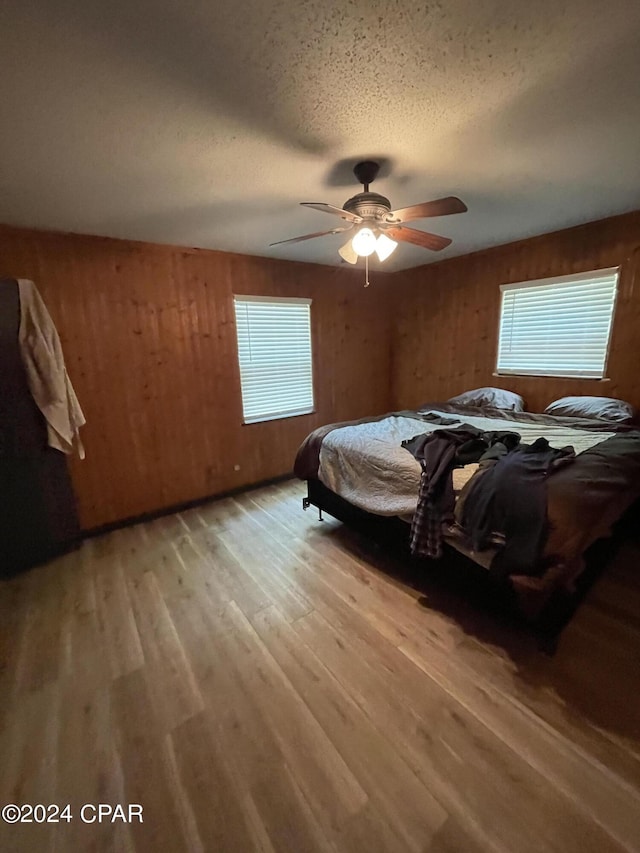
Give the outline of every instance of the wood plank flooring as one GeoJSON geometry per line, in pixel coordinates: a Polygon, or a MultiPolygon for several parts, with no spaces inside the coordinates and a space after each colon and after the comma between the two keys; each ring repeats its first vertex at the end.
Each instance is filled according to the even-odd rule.
{"type": "Polygon", "coordinates": [[[260,489],[85,542],[80,550],[0,585],[2,668],[0,672],[0,803],[71,803],[71,823],[0,825],[2,851],[260,851],[264,853],[318,851],[448,853],[511,853],[640,851],[640,549],[631,542],[622,547],[565,632],[554,659],[541,654],[527,633],[496,619],[428,577],[422,578],[335,521],[301,511],[302,483],[292,482],[260,489]],[[142,804],[144,823],[82,823],[78,813],[83,803],[142,804]]]}

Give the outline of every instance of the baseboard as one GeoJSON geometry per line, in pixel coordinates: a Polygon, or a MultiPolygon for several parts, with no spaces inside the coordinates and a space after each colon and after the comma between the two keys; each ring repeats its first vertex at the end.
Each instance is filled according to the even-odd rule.
{"type": "Polygon", "coordinates": [[[119,529],[154,520],[161,517],[185,511],[215,500],[219,500],[246,492],[254,489],[268,486],[294,479],[293,472],[282,475],[222,492],[211,494],[203,497],[162,508],[92,528],[81,530],[80,538],[92,538],[119,529]]]}

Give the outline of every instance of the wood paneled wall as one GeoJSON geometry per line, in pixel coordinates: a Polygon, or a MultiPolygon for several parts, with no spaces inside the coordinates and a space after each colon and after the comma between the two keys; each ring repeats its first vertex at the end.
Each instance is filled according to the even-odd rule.
{"type": "Polygon", "coordinates": [[[487,385],[511,389],[523,395],[530,411],[541,411],[553,400],[568,394],[582,394],[617,397],[630,401],[640,409],[640,211],[544,235],[397,274],[394,286],[398,301],[392,351],[392,400],[395,408],[412,407],[428,400],[442,400],[466,390],[487,385]],[[618,297],[611,342],[607,374],[609,381],[528,377],[499,377],[494,375],[499,322],[500,284],[574,273],[621,265],[618,297]]]}
{"type": "Polygon", "coordinates": [[[59,329],[71,378],[88,421],[82,432],[87,458],[69,461],[84,530],[285,474],[291,470],[298,444],[317,425],[389,410],[390,316],[383,273],[365,290],[361,272],[200,250],[0,227],[0,275],[34,279],[59,329]],[[311,297],[316,409],[312,415],[243,426],[232,293],[311,297]]]}
{"type": "Polygon", "coordinates": [[[215,252],[0,226],[0,275],[35,279],[61,334],[69,372],[88,420],[83,432],[87,460],[69,460],[83,527],[89,529],[289,473],[298,444],[315,426],[444,398],[476,386],[497,385],[521,392],[531,411],[541,411],[549,401],[570,392],[617,396],[640,406],[640,214],[636,212],[392,275],[377,274],[371,288],[363,289],[362,272],[215,252]],[[620,264],[621,279],[608,368],[609,381],[494,376],[501,283],[570,273],[620,264]],[[316,410],[312,415],[243,426],[232,293],[312,297],[312,314],[316,410]]]}

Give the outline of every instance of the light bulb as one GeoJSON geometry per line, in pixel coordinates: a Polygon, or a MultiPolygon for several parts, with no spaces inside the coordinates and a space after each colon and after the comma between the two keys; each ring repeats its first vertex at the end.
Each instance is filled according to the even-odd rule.
{"type": "Polygon", "coordinates": [[[390,256],[397,246],[397,242],[389,238],[385,234],[381,233],[377,238],[375,250],[381,262],[390,256]]]}
{"type": "Polygon", "coordinates": [[[370,228],[364,227],[359,230],[357,234],[353,237],[352,244],[353,248],[358,255],[365,257],[370,255],[376,250],[376,238],[373,232],[370,228]]]}
{"type": "Polygon", "coordinates": [[[356,264],[358,260],[358,254],[354,249],[350,238],[338,251],[339,255],[347,262],[351,264],[356,264]]]}

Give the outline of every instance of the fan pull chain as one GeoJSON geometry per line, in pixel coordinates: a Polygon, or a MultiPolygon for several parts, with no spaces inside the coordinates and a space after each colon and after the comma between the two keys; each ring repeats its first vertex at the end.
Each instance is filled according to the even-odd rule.
{"type": "Polygon", "coordinates": [[[370,283],[369,278],[369,261],[368,256],[365,256],[365,283],[364,287],[368,287],[370,283]]]}

